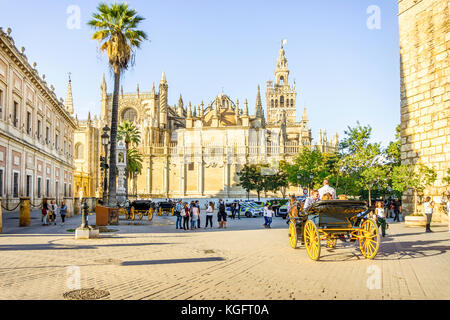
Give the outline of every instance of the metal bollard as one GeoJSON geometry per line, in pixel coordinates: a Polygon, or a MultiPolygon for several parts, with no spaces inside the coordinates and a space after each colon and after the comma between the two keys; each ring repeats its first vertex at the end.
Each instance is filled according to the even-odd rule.
{"type": "Polygon", "coordinates": [[[20,199],[20,207],[19,226],[22,227],[26,227],[30,225],[30,198],[28,197],[23,197],[21,198],[20,199]]]}

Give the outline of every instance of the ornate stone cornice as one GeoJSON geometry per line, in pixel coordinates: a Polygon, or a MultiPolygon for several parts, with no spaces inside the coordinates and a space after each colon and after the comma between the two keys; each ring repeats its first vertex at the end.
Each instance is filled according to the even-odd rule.
{"type": "Polygon", "coordinates": [[[49,88],[44,80],[40,78],[38,73],[36,69],[31,66],[28,61],[23,48],[22,53],[18,51],[15,45],[12,37],[8,34],[4,32],[2,28],[0,28],[0,49],[6,53],[10,58],[26,76],[36,87],[41,93],[55,108],[57,112],[67,120],[75,130],[76,124],[74,119],[67,112],[63,103],[59,101],[55,93],[49,88]]]}

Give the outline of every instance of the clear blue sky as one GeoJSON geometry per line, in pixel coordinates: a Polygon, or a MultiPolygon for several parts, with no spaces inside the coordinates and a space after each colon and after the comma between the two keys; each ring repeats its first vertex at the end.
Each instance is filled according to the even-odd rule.
{"type": "MultiPolygon", "coordinates": [[[[290,69],[290,82],[296,81],[298,94],[297,105],[299,119],[305,103],[314,138],[317,138],[319,128],[326,129],[330,138],[337,131],[341,139],[348,125],[355,125],[358,119],[363,125],[370,124],[373,129],[373,140],[385,145],[394,138],[395,127],[400,121],[400,98],[399,51],[397,1],[389,0],[289,0],[274,1],[236,0],[219,1],[213,0],[156,0],[152,1],[135,0],[127,2],[146,18],[140,27],[149,34],[150,40],[137,53],[135,66],[124,75],[123,84],[124,92],[134,92],[139,82],[141,92],[151,90],[152,82],[159,83],[162,71],[166,72],[169,88],[169,104],[176,104],[181,92],[185,101],[197,105],[203,100],[207,104],[223,89],[234,101],[237,97],[242,103],[248,97],[250,112],[254,111],[258,83],[265,93],[266,80],[272,80],[281,39],[287,39],[286,52],[290,69]],[[369,5],[377,5],[381,10],[381,29],[371,30],[365,24],[371,14],[366,12],[369,5]]],[[[17,47],[24,46],[30,63],[37,61],[39,74],[45,73],[47,82],[54,85],[58,96],[65,98],[69,71],[72,76],[75,111],[80,119],[86,118],[89,111],[92,115],[100,113],[100,86],[102,74],[106,73],[109,93],[112,88],[112,78],[107,67],[107,58],[98,53],[96,42],[90,39],[92,31],[86,24],[99,3],[89,0],[45,0],[39,1],[1,0],[0,27],[10,27],[17,47]],[[81,10],[81,29],[68,29],[67,24],[68,17],[67,8],[71,5],[78,5],[81,10]]]]}

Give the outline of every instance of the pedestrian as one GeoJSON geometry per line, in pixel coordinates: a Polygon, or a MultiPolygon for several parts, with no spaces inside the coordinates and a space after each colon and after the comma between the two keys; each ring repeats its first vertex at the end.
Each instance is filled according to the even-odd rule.
{"type": "Polygon", "coordinates": [[[230,207],[232,219],[235,220],[236,208],[236,204],[233,202],[230,207]]]}
{"type": "Polygon", "coordinates": [[[189,226],[190,212],[189,207],[187,202],[185,202],[184,205],[183,212],[184,210],[183,222],[183,226],[184,230],[189,230],[189,226]]]}
{"type": "Polygon", "coordinates": [[[381,224],[382,237],[385,237],[386,225],[386,219],[384,207],[384,203],[382,201],[378,201],[375,205],[375,211],[377,219],[377,225],[379,228],[381,224]]]}
{"type": "Polygon", "coordinates": [[[180,200],[176,203],[175,208],[175,216],[177,217],[176,224],[176,229],[182,229],[182,217],[181,212],[183,208],[182,205],[182,201],[180,200]]]}
{"type": "Polygon", "coordinates": [[[219,200],[218,215],[219,229],[224,228],[226,228],[226,218],[227,220],[226,213],[226,208],[224,203],[222,199],[219,200]]]}
{"type": "Polygon", "coordinates": [[[199,213],[200,215],[199,209],[195,203],[193,201],[192,210],[192,222],[191,226],[193,230],[196,230],[198,227],[197,221],[199,220],[199,213]]]}
{"type": "Polygon", "coordinates": [[[434,207],[435,205],[434,201],[432,201],[430,196],[428,196],[425,201],[424,204],[424,211],[427,218],[426,231],[427,232],[432,232],[431,228],[430,228],[433,212],[434,207]]]}
{"type": "Polygon", "coordinates": [[[241,201],[237,201],[237,208],[238,218],[240,221],[241,217],[240,219],[241,207],[241,201]]]}
{"type": "Polygon", "coordinates": [[[201,209],[199,201],[197,200],[195,203],[195,204],[198,209],[198,213],[197,228],[200,229],[201,227],[201,209]]]}
{"type": "Polygon", "coordinates": [[[274,213],[272,205],[270,205],[267,210],[266,217],[267,215],[267,228],[271,228],[272,218],[274,213]]]}
{"type": "Polygon", "coordinates": [[[330,192],[332,199],[336,199],[336,193],[335,189],[329,186],[329,181],[328,179],[324,179],[323,183],[323,187],[322,187],[318,190],[319,194],[319,198],[322,199],[323,195],[330,192]]]}
{"type": "Polygon", "coordinates": [[[65,201],[62,201],[61,205],[60,212],[59,211],[61,218],[62,222],[61,225],[64,225],[65,223],[65,219],[67,211],[67,204],[66,206],[65,201]]]}
{"type": "Polygon", "coordinates": [[[48,226],[48,222],[49,208],[49,203],[48,205],[47,199],[43,199],[42,210],[42,218],[43,226],[48,226]]]}
{"type": "Polygon", "coordinates": [[[268,218],[267,214],[269,206],[269,204],[270,203],[266,202],[263,210],[264,222],[264,227],[267,228],[268,224],[268,218]]]}
{"type": "Polygon", "coordinates": [[[389,202],[390,218],[394,218],[394,201],[391,199],[389,202]]]}
{"type": "Polygon", "coordinates": [[[399,200],[395,200],[393,203],[394,211],[394,222],[396,221],[400,222],[400,220],[399,216],[401,208],[399,200]]]}
{"type": "Polygon", "coordinates": [[[49,224],[51,225],[53,222],[55,226],[56,224],[56,215],[55,208],[56,210],[55,202],[53,199],[50,203],[49,208],[49,224]]]}
{"type": "Polygon", "coordinates": [[[206,210],[206,221],[205,230],[208,226],[208,221],[210,224],[212,229],[213,227],[213,221],[212,221],[214,209],[214,204],[213,202],[209,202],[208,208],[206,210]]]}

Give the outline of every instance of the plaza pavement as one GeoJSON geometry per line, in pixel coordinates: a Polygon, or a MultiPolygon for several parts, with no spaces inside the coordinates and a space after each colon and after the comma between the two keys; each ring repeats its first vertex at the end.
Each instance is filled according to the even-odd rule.
{"type": "MultiPolygon", "coordinates": [[[[79,267],[81,288],[95,288],[109,291],[111,295],[104,299],[156,299],[160,300],[209,299],[276,299],[450,299],[450,236],[447,225],[433,225],[434,233],[424,233],[422,228],[408,228],[402,223],[391,223],[387,237],[383,239],[379,253],[374,260],[364,259],[354,243],[338,241],[336,249],[331,250],[322,247],[321,260],[317,262],[310,260],[303,246],[295,250],[289,246],[286,221],[280,218],[274,218],[273,229],[263,229],[263,218],[245,218],[229,222],[226,230],[211,229],[194,232],[175,230],[175,217],[156,217],[150,222],[145,220],[132,222],[121,220],[119,226],[108,226],[115,232],[101,233],[101,239],[75,241],[74,234],[66,231],[75,228],[81,223],[81,216],[69,218],[65,226],[41,226],[40,212],[32,212],[31,227],[18,228],[18,213],[3,213],[3,232],[0,236],[0,299],[64,299],[63,294],[74,288],[74,266],[79,267]]],[[[90,223],[95,223],[95,215],[89,217],[90,223]]]]}

